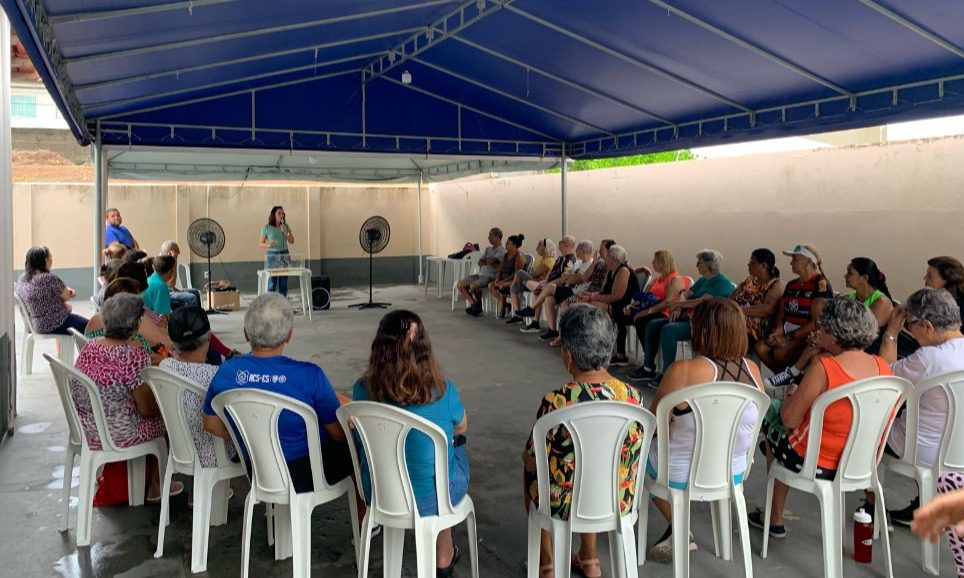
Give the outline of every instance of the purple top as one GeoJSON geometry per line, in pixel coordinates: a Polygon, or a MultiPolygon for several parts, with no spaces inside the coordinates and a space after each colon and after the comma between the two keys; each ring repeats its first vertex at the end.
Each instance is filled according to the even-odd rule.
{"type": "Polygon", "coordinates": [[[61,295],[66,287],[63,281],[55,275],[49,272],[36,272],[30,280],[26,279],[26,273],[21,274],[16,284],[15,291],[25,305],[35,331],[39,333],[50,333],[62,325],[71,312],[69,305],[61,299],[61,295]]]}

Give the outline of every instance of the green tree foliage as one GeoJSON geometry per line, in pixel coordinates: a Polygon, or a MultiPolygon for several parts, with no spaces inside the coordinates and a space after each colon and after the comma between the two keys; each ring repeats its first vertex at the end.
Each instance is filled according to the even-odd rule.
{"type": "MultiPolygon", "coordinates": [[[[619,157],[600,159],[576,160],[570,166],[570,171],[579,171],[628,166],[662,163],[691,160],[696,158],[688,148],[676,151],[668,151],[619,157]]],[[[556,168],[546,172],[558,173],[560,169],[556,168]]]]}

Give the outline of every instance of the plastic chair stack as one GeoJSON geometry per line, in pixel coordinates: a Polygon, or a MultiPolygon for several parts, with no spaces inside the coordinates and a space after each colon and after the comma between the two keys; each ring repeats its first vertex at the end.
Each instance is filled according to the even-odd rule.
{"type": "MultiPolygon", "coordinates": [[[[408,528],[414,531],[417,559],[417,575],[421,578],[434,578],[436,574],[436,539],[440,532],[465,521],[469,544],[472,577],[479,578],[475,512],[472,500],[468,494],[456,505],[451,504],[449,491],[448,452],[453,443],[438,426],[408,411],[381,403],[358,401],[342,406],[336,413],[345,431],[356,433],[367,461],[372,491],[370,504],[362,523],[362,538],[358,543],[359,577],[367,577],[372,529],[377,523],[383,527],[384,576],[400,576],[402,567],[404,534],[408,528]],[[421,432],[434,442],[436,491],[439,515],[424,517],[419,515],[405,458],[405,440],[412,431],[421,432]]],[[[357,479],[362,480],[362,468],[357,443],[351,443],[350,448],[357,479]]]]}
{"type": "MultiPolygon", "coordinates": [[[[774,481],[779,480],[792,488],[815,494],[820,501],[823,545],[823,564],[826,578],[840,578],[844,577],[842,555],[844,520],[844,492],[869,489],[875,491],[875,526],[885,520],[886,512],[884,497],[877,473],[877,467],[896,411],[913,386],[906,380],[888,375],[859,380],[823,393],[815,401],[810,412],[810,421],[806,455],[800,473],[796,473],[775,462],[771,464],[768,478],[761,558],[766,558],[769,538],[769,524],[774,481]],[[835,479],[831,481],[816,479],[817,460],[822,436],[824,413],[831,404],[842,400],[850,403],[853,409],[853,422],[840,459],[835,479]]],[[[886,529],[881,535],[884,549],[885,567],[888,578],[893,578],[889,537],[886,529]]]]}
{"type": "Polygon", "coordinates": [[[528,577],[534,578],[539,575],[539,552],[541,530],[547,530],[552,534],[554,570],[556,578],[569,576],[572,534],[609,532],[613,576],[636,576],[637,560],[633,529],[639,506],[639,492],[633,491],[638,500],[627,513],[620,513],[620,460],[627,433],[632,425],[638,424],[642,427],[640,457],[637,465],[636,488],[641,487],[641,478],[645,476],[643,467],[656,426],[656,418],[646,409],[632,404],[615,401],[594,401],[578,404],[548,413],[537,421],[532,432],[536,461],[539,504],[530,506],[528,517],[528,577]],[[565,520],[553,517],[550,510],[550,482],[546,440],[547,433],[561,427],[568,431],[573,443],[575,473],[571,496],[570,517],[565,520]]]}
{"type": "Polygon", "coordinates": [[[177,473],[194,476],[193,493],[194,498],[193,517],[191,571],[195,573],[206,571],[209,527],[227,523],[229,479],[246,476],[246,471],[240,463],[232,463],[227,457],[224,440],[214,439],[214,445],[218,467],[203,467],[191,429],[190,421],[200,421],[201,415],[189,416],[185,411],[184,398],[193,394],[203,400],[205,393],[197,384],[160,368],[148,367],[140,375],[153,391],[166,425],[170,444],[170,451],[162,487],[161,515],[158,530],[158,541],[155,558],[163,557],[165,532],[169,511],[169,496],[172,474],[177,473]]]}

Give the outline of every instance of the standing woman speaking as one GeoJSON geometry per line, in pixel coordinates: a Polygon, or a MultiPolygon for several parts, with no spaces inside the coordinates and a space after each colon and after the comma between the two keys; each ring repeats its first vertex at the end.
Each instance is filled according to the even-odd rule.
{"type": "MultiPolygon", "coordinates": [[[[266,249],[265,264],[265,269],[282,268],[289,266],[288,255],[288,244],[293,244],[295,240],[290,228],[285,221],[285,213],[283,207],[276,206],[271,209],[267,224],[262,227],[259,246],[266,249]]],[[[277,277],[271,276],[268,280],[267,292],[278,292],[283,296],[287,296],[287,277],[283,276],[277,277]]]]}

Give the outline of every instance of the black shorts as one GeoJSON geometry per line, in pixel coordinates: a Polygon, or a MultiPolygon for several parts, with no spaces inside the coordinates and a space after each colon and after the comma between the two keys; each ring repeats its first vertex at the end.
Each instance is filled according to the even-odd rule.
{"type": "Polygon", "coordinates": [[[574,295],[573,289],[567,286],[557,287],[557,288],[553,296],[557,303],[561,303],[565,301],[574,295]]]}
{"type": "MultiPolygon", "coordinates": [[[[325,478],[329,485],[337,483],[352,474],[353,468],[349,448],[346,440],[337,441],[329,440],[321,445],[321,449],[324,473],[325,478]]],[[[310,453],[305,456],[286,462],[293,487],[296,493],[313,492],[314,488],[310,460],[310,453]]],[[[250,464],[246,464],[249,477],[251,473],[250,464]]]]}
{"type": "MultiPolygon", "coordinates": [[[[779,436],[775,444],[767,434],[767,425],[765,421],[763,429],[767,445],[773,454],[776,461],[786,468],[794,472],[799,473],[802,469],[805,458],[799,455],[790,444],[786,435],[779,436]]],[[[834,480],[838,470],[831,470],[822,468],[817,466],[815,478],[823,480],[834,480]]]]}

